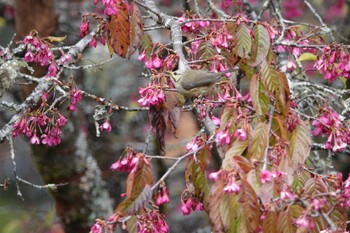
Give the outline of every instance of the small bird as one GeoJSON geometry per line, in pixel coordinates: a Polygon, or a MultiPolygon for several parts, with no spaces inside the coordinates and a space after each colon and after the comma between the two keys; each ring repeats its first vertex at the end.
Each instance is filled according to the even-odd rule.
{"type": "Polygon", "coordinates": [[[233,71],[234,69],[229,70],[222,72],[212,72],[205,70],[197,70],[187,69],[185,70],[178,70],[170,73],[170,77],[175,87],[178,92],[186,97],[195,97],[212,94],[215,89],[215,83],[219,81],[223,76],[225,74],[233,71]]]}

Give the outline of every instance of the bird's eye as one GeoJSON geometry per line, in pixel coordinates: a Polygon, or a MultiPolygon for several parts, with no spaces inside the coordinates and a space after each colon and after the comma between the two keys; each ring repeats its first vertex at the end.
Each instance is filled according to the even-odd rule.
{"type": "Polygon", "coordinates": [[[178,74],[175,70],[173,73],[174,75],[178,75],[178,74]]]}

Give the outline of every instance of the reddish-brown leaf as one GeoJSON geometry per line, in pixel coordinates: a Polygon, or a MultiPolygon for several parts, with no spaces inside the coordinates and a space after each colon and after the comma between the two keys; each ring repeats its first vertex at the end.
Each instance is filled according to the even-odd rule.
{"type": "Polygon", "coordinates": [[[169,115],[169,110],[165,104],[161,104],[156,106],[152,105],[149,108],[149,116],[151,124],[157,135],[158,141],[159,139],[160,153],[163,155],[165,152],[165,143],[164,138],[167,124],[169,115]]]}
{"type": "Polygon", "coordinates": [[[257,232],[259,227],[260,217],[260,211],[258,203],[258,199],[256,194],[254,190],[248,182],[244,179],[242,179],[242,182],[239,201],[239,209],[238,216],[242,216],[242,217],[239,224],[239,228],[237,232],[244,232],[248,233],[253,232],[257,232]]]}
{"type": "Polygon", "coordinates": [[[305,122],[302,122],[291,132],[289,142],[290,155],[293,161],[295,167],[299,166],[299,164],[303,164],[309,155],[311,148],[311,143],[310,132],[305,122]]]}
{"type": "Polygon", "coordinates": [[[124,58],[126,57],[130,44],[130,25],[129,14],[126,3],[122,0],[117,0],[116,7],[118,11],[117,15],[112,15],[109,22],[107,23],[106,28],[107,42],[109,50],[110,55],[112,56],[114,52],[121,57],[124,58]]]}
{"type": "Polygon", "coordinates": [[[151,186],[153,183],[153,172],[149,164],[145,162],[142,154],[138,154],[139,161],[137,167],[135,171],[129,174],[126,185],[126,195],[127,195],[126,199],[117,206],[115,212],[123,216],[127,215],[131,215],[135,213],[140,209],[150,200],[152,193],[151,186]]]}
{"type": "Polygon", "coordinates": [[[244,156],[236,155],[237,156],[233,156],[232,161],[233,169],[239,173],[240,177],[245,177],[251,170],[254,167],[251,161],[245,157],[244,156]]]}
{"type": "Polygon", "coordinates": [[[223,190],[224,186],[224,182],[220,179],[212,185],[210,192],[207,211],[209,216],[213,232],[218,233],[223,233],[224,231],[224,226],[221,217],[221,208],[220,208],[222,200],[224,195],[223,190]]]}
{"type": "Polygon", "coordinates": [[[277,215],[275,211],[268,211],[262,224],[262,232],[275,233],[276,233],[277,217],[277,215]]]}
{"type": "Polygon", "coordinates": [[[294,233],[295,231],[295,229],[293,227],[292,223],[291,219],[292,220],[289,208],[285,208],[287,209],[280,211],[277,218],[276,232],[279,233],[294,233]]]}
{"type": "Polygon", "coordinates": [[[132,1],[131,8],[131,20],[130,37],[131,45],[129,49],[128,57],[130,60],[131,55],[136,51],[142,39],[143,35],[143,25],[142,16],[138,7],[135,3],[136,2],[132,1]]]}

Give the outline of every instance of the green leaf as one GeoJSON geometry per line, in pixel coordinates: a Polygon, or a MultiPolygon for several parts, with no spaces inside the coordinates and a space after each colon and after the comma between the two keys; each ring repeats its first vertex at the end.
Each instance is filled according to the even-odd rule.
{"type": "Polygon", "coordinates": [[[268,111],[268,107],[269,99],[268,93],[265,88],[261,81],[261,78],[256,74],[254,74],[250,82],[250,87],[249,89],[252,102],[254,109],[257,113],[259,116],[263,115],[268,111]]]}
{"type": "Polygon", "coordinates": [[[252,159],[260,160],[264,152],[267,145],[268,130],[268,126],[266,122],[259,122],[255,128],[253,134],[253,136],[251,144],[249,147],[248,154],[248,156],[250,159],[254,158],[252,159]]]}
{"type": "Polygon", "coordinates": [[[300,62],[305,61],[316,61],[318,59],[316,55],[308,52],[304,52],[306,53],[301,54],[298,59],[300,62]]]}
{"type": "Polygon", "coordinates": [[[232,158],[235,156],[237,156],[242,155],[248,146],[249,140],[240,141],[239,139],[236,139],[232,144],[225,154],[224,159],[222,165],[223,169],[228,169],[233,168],[232,158]]]}
{"type": "Polygon", "coordinates": [[[186,181],[188,182],[192,182],[192,183],[194,187],[195,196],[203,203],[205,207],[207,207],[208,197],[209,194],[207,176],[206,169],[208,157],[210,152],[208,148],[204,148],[201,152],[196,155],[197,157],[197,161],[196,161],[192,159],[187,163],[186,173],[186,181]]]}
{"type": "Polygon", "coordinates": [[[204,60],[208,59],[217,54],[217,52],[215,48],[210,41],[204,41],[206,42],[201,42],[198,49],[197,56],[200,58],[198,59],[204,60]]]}
{"type": "Polygon", "coordinates": [[[276,97],[279,92],[278,72],[278,71],[271,66],[265,61],[263,61],[261,65],[261,75],[262,81],[265,87],[269,93],[276,97]]]}
{"type": "Polygon", "coordinates": [[[252,44],[252,40],[251,38],[250,31],[245,23],[241,22],[241,23],[238,27],[236,37],[236,54],[242,58],[249,59],[250,57],[251,48],[252,44]]]}
{"type": "Polygon", "coordinates": [[[252,59],[250,65],[252,66],[256,66],[260,64],[263,60],[265,60],[270,48],[270,38],[269,34],[267,30],[264,26],[258,24],[254,26],[253,31],[254,39],[252,45],[252,59]]]}
{"type": "Polygon", "coordinates": [[[265,87],[268,91],[269,93],[275,97],[277,109],[282,112],[282,113],[285,117],[288,113],[290,102],[290,96],[288,82],[284,73],[280,72],[279,72],[265,61],[264,60],[261,64],[262,73],[262,81],[265,87]]]}

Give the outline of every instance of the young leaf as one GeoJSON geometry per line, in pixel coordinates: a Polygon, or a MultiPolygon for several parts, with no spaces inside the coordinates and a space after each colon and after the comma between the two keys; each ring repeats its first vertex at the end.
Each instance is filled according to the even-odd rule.
{"type": "Polygon", "coordinates": [[[121,57],[125,59],[130,43],[130,25],[129,14],[127,6],[123,0],[117,0],[116,5],[118,12],[116,15],[112,15],[109,22],[107,23],[106,28],[107,42],[110,55],[111,57],[115,53],[121,57]]]}
{"type": "Polygon", "coordinates": [[[249,59],[251,50],[252,42],[251,38],[250,31],[247,26],[244,22],[240,22],[242,23],[238,26],[236,37],[236,54],[242,58],[249,59]]]}
{"type": "Polygon", "coordinates": [[[265,61],[264,60],[261,64],[261,75],[262,81],[269,93],[276,97],[278,95],[279,91],[278,72],[278,71],[271,66],[265,61]]]}
{"type": "Polygon", "coordinates": [[[292,219],[290,215],[290,212],[289,208],[287,208],[278,213],[277,219],[276,232],[279,233],[294,233],[295,231],[295,229],[293,227],[291,219],[292,221],[292,219]]]}
{"type": "Polygon", "coordinates": [[[260,160],[262,155],[264,154],[264,151],[267,145],[268,129],[267,123],[265,122],[259,122],[256,126],[253,133],[253,138],[251,144],[249,145],[248,156],[251,160],[251,158],[258,160],[260,160]]]}
{"type": "Polygon", "coordinates": [[[300,62],[305,61],[315,61],[317,60],[317,56],[314,54],[308,52],[304,52],[306,53],[301,54],[298,59],[300,62]]]}
{"type": "Polygon", "coordinates": [[[277,219],[277,215],[275,211],[270,210],[270,211],[267,212],[262,224],[262,232],[276,233],[277,231],[276,232],[277,219]]]}
{"type": "Polygon", "coordinates": [[[269,99],[268,93],[262,83],[260,77],[256,74],[254,74],[250,82],[250,88],[249,88],[251,100],[252,100],[252,104],[254,108],[258,115],[263,115],[268,111],[268,107],[269,99]]]}
{"type": "Polygon", "coordinates": [[[168,118],[169,110],[165,104],[161,104],[156,106],[152,104],[149,108],[149,116],[151,124],[157,135],[157,137],[159,141],[160,153],[163,154],[165,153],[165,143],[164,139],[168,118]]]}
{"type": "Polygon", "coordinates": [[[223,169],[228,169],[233,168],[232,158],[235,156],[241,156],[248,146],[249,140],[240,141],[239,139],[236,139],[229,149],[227,151],[224,157],[222,164],[223,169]]]}
{"type": "Polygon", "coordinates": [[[135,171],[130,173],[127,179],[126,188],[126,192],[127,198],[117,206],[115,212],[123,216],[127,215],[131,215],[135,213],[140,209],[146,204],[147,204],[151,197],[152,193],[151,186],[153,183],[153,172],[149,164],[145,162],[144,155],[140,153],[136,155],[138,158],[138,162],[137,167],[135,171]]]}
{"type": "Polygon", "coordinates": [[[288,113],[290,102],[290,96],[288,82],[284,73],[280,72],[278,72],[275,68],[271,66],[265,61],[264,60],[261,64],[262,73],[262,80],[264,85],[270,94],[274,96],[276,100],[276,106],[279,111],[281,111],[285,117],[288,113]]]}
{"type": "Polygon", "coordinates": [[[237,213],[233,214],[233,218],[231,221],[231,225],[230,232],[241,232],[246,233],[253,232],[257,232],[259,227],[260,217],[260,211],[257,196],[254,190],[246,180],[242,178],[241,188],[241,192],[237,195],[230,195],[230,201],[233,201],[233,205],[231,205],[231,210],[233,210],[237,213]],[[237,205],[235,205],[235,198],[237,201],[237,205]]]}
{"type": "Polygon", "coordinates": [[[152,194],[152,190],[150,186],[145,184],[144,188],[141,193],[139,193],[136,197],[136,194],[134,194],[130,197],[129,197],[119,204],[116,209],[116,213],[118,213],[122,215],[123,216],[132,215],[136,213],[148,203],[151,198],[152,194]]]}
{"type": "Polygon", "coordinates": [[[131,8],[131,22],[130,35],[131,47],[129,48],[129,52],[128,57],[130,60],[131,55],[136,51],[142,39],[143,35],[143,25],[142,16],[138,7],[135,3],[136,2],[132,1],[131,8]]]}
{"type": "Polygon", "coordinates": [[[291,132],[289,143],[290,147],[290,152],[289,152],[292,159],[295,167],[299,165],[299,164],[303,164],[309,155],[311,147],[311,141],[310,134],[309,130],[307,126],[304,122],[300,122],[302,123],[296,127],[296,129],[291,132]]]}
{"type": "Polygon", "coordinates": [[[250,64],[252,66],[256,66],[260,64],[263,60],[265,60],[270,48],[270,38],[269,34],[267,30],[263,25],[258,24],[256,25],[255,25],[253,29],[254,39],[252,45],[252,58],[250,64]]]}
{"type": "Polygon", "coordinates": [[[223,190],[224,186],[224,183],[222,179],[220,179],[214,183],[211,188],[209,198],[207,211],[209,216],[213,232],[218,233],[223,233],[224,231],[224,226],[223,222],[221,218],[221,204],[224,198],[224,194],[223,190]]]}
{"type": "Polygon", "coordinates": [[[207,162],[209,154],[210,153],[209,148],[205,148],[199,152],[196,156],[197,156],[197,161],[196,161],[192,159],[187,163],[186,173],[186,181],[192,181],[192,183],[194,187],[195,196],[202,202],[205,207],[207,207],[208,197],[209,194],[207,177],[206,170],[207,162]]]}

